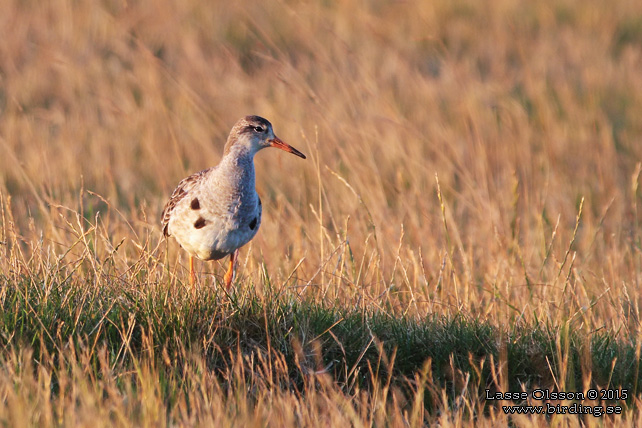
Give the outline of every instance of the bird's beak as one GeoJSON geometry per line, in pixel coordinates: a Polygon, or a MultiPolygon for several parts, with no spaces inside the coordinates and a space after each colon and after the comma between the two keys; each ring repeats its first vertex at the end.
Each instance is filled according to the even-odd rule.
{"type": "Polygon", "coordinates": [[[267,141],[271,147],[275,147],[285,151],[291,153],[304,159],[306,159],[306,156],[302,153],[293,147],[281,140],[277,137],[276,136],[272,139],[267,141]]]}

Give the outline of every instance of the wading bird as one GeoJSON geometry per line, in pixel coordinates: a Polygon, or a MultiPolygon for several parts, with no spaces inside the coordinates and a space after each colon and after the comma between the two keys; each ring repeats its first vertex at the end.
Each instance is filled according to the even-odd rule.
{"type": "Polygon", "coordinates": [[[267,147],[276,147],[305,159],[305,155],[275,136],[270,122],[260,116],[246,116],[238,121],[232,129],[225,145],[223,157],[218,165],[198,172],[180,181],[164,208],[162,215],[162,228],[164,236],[173,236],[189,255],[189,282],[192,287],[195,281],[194,257],[204,260],[218,260],[230,254],[229,268],[223,277],[228,290],[235,276],[238,249],[250,241],[256,234],[261,224],[262,204],[255,188],[255,171],[253,157],[260,150],[267,147]]]}

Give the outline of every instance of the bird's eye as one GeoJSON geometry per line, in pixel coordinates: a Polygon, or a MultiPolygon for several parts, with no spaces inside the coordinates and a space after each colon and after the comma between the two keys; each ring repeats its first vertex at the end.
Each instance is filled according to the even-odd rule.
{"type": "Polygon", "coordinates": [[[264,128],[260,126],[254,126],[254,130],[258,133],[262,133],[264,132],[264,128]]]}

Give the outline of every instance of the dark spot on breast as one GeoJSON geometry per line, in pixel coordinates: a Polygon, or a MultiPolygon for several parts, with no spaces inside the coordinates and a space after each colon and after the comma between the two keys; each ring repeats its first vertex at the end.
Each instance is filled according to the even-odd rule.
{"type": "Polygon", "coordinates": [[[256,228],[258,220],[258,217],[254,217],[252,221],[250,222],[249,226],[251,230],[254,230],[256,228]]]}
{"type": "Polygon", "coordinates": [[[261,206],[262,206],[262,202],[260,196],[258,199],[258,205],[261,206]]]}
{"type": "Polygon", "coordinates": [[[192,210],[199,210],[200,208],[200,204],[198,198],[194,198],[191,202],[190,206],[192,210]]]}
{"type": "Polygon", "coordinates": [[[204,227],[207,223],[207,222],[203,217],[199,217],[194,224],[194,226],[196,229],[200,229],[204,227]]]}

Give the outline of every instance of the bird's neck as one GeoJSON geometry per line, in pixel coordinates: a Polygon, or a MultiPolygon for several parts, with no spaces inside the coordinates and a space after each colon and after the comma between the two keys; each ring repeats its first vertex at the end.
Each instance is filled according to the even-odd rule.
{"type": "Polygon", "coordinates": [[[218,168],[220,171],[220,177],[226,177],[230,186],[243,192],[247,190],[255,190],[255,172],[253,160],[255,154],[250,148],[242,147],[234,147],[227,153],[223,157],[218,168]]]}

